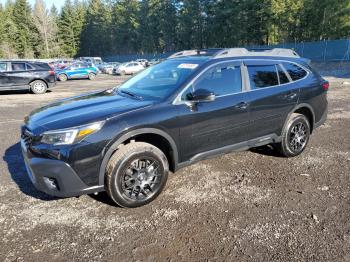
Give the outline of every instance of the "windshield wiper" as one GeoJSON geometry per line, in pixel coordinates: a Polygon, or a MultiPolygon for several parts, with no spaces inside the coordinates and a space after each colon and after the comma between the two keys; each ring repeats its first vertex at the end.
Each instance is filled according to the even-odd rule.
{"type": "Polygon", "coordinates": [[[135,94],[131,92],[123,90],[118,89],[120,92],[128,95],[139,100],[143,100],[143,98],[142,97],[135,94]]]}

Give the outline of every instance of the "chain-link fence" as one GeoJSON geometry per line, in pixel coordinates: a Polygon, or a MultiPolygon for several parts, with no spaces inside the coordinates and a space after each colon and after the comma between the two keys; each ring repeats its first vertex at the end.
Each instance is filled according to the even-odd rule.
{"type": "MultiPolygon", "coordinates": [[[[311,59],[313,61],[350,61],[350,37],[349,39],[337,40],[333,40],[312,42],[290,43],[285,43],[276,45],[260,46],[253,46],[250,48],[288,48],[293,49],[298,52],[300,56],[311,59]]],[[[143,54],[123,55],[119,55],[104,57],[104,61],[116,61],[123,62],[132,61],[138,59],[149,59],[147,60],[166,58],[172,54],[171,51],[170,53],[156,54],[143,54]]]]}
{"type": "Polygon", "coordinates": [[[350,61],[350,37],[349,39],[339,40],[332,40],[312,42],[290,43],[280,44],[276,45],[262,46],[255,46],[252,48],[286,48],[293,49],[301,56],[318,62],[323,61],[350,61]]]}

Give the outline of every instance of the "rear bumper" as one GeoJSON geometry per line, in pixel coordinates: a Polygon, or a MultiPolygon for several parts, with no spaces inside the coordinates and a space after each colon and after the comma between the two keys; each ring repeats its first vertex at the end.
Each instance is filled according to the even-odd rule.
{"type": "Polygon", "coordinates": [[[21,142],[21,146],[25,164],[27,171],[29,177],[35,188],[50,195],[60,197],[69,197],[76,196],[98,192],[104,191],[104,186],[96,186],[90,187],[85,184],[68,164],[62,161],[50,159],[33,157],[30,158],[28,150],[25,145],[22,139],[21,142]]]}
{"type": "Polygon", "coordinates": [[[55,87],[56,85],[56,80],[53,82],[49,82],[47,83],[49,88],[55,87]]]}

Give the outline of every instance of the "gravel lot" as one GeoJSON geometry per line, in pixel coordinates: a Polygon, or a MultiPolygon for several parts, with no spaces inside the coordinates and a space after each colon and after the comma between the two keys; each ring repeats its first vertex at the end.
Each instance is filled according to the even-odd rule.
{"type": "Polygon", "coordinates": [[[19,147],[19,127],[28,112],[51,101],[93,90],[115,86],[119,80],[114,76],[101,76],[94,81],[78,80],[61,83],[51,92],[44,95],[35,95],[24,93],[0,93],[0,116],[0,200],[0,260],[7,261],[165,261],[191,260],[230,261],[350,261],[350,86],[342,83],[347,79],[331,78],[329,119],[326,124],[314,132],[306,152],[300,156],[292,159],[279,158],[267,151],[235,153],[202,162],[181,170],[170,176],[165,190],[152,204],[136,209],[124,209],[114,206],[104,193],[94,196],[64,199],[53,198],[37,191],[27,177],[19,147]]]}

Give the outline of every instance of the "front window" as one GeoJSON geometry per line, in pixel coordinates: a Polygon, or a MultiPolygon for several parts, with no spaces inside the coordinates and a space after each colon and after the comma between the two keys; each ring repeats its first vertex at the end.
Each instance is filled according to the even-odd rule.
{"type": "Polygon", "coordinates": [[[125,91],[125,92],[134,94],[134,95],[142,97],[147,96],[159,98],[165,98],[176,90],[187,80],[190,75],[193,71],[201,65],[198,62],[194,63],[189,63],[182,61],[175,61],[169,60],[162,63],[152,67],[150,67],[129,80],[120,86],[118,90],[121,92],[125,91]]]}
{"type": "Polygon", "coordinates": [[[3,72],[7,71],[7,63],[0,63],[0,72],[3,72]]]}
{"type": "Polygon", "coordinates": [[[194,83],[192,87],[193,91],[200,89],[204,89],[212,92],[217,96],[221,96],[233,94],[238,93],[242,91],[242,83],[240,66],[235,63],[225,63],[216,66],[212,68],[207,71],[194,83]]]}

